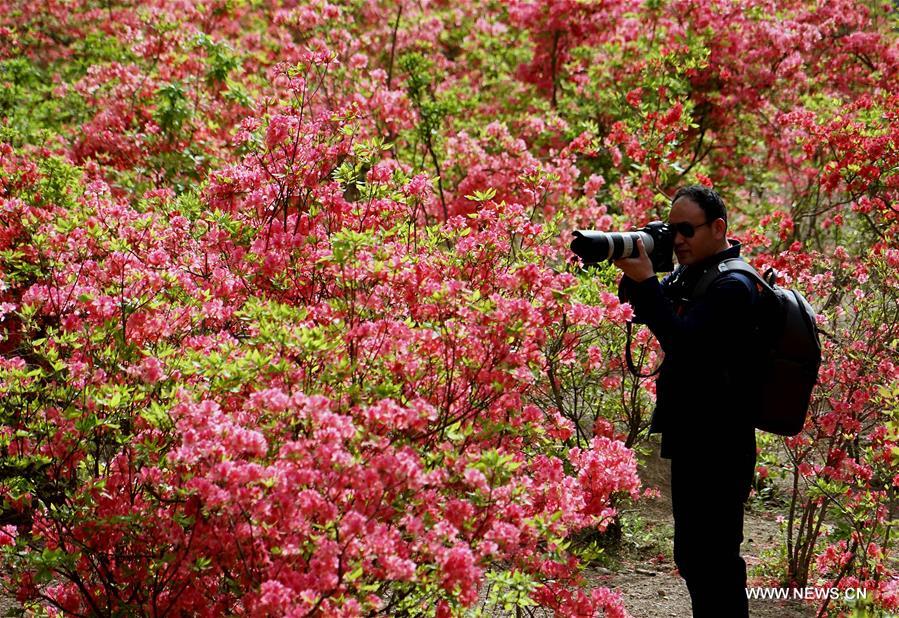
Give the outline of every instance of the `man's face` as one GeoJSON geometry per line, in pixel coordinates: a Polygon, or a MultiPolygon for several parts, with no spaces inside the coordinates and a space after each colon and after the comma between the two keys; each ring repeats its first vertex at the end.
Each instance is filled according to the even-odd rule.
{"type": "Polygon", "coordinates": [[[684,265],[694,264],[714,255],[720,251],[726,235],[726,224],[721,218],[711,222],[707,222],[704,212],[697,203],[687,197],[681,197],[672,206],[669,216],[669,223],[673,225],[680,223],[690,223],[694,229],[693,237],[688,237],[677,231],[674,240],[675,255],[679,264],[684,265]]]}

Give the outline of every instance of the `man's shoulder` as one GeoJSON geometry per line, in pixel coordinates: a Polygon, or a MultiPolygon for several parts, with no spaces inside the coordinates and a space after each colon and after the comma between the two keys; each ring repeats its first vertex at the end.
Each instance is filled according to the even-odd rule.
{"type": "Polygon", "coordinates": [[[759,292],[758,285],[756,277],[749,272],[740,270],[728,270],[723,272],[720,272],[713,276],[706,293],[714,291],[719,293],[724,292],[743,295],[752,300],[756,298],[759,292]]]}

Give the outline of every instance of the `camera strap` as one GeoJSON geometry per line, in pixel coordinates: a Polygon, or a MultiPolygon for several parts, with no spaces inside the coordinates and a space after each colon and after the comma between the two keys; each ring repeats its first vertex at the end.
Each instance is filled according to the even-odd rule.
{"type": "Polygon", "coordinates": [[[661,364],[653,371],[648,374],[641,374],[634,364],[631,351],[632,335],[632,323],[629,319],[626,323],[626,340],[625,355],[628,368],[634,377],[643,378],[647,378],[652,377],[658,374],[661,368],[661,364]]]}

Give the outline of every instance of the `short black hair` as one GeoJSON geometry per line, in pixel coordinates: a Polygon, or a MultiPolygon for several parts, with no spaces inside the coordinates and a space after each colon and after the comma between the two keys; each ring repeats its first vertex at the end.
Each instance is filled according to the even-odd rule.
{"type": "Polygon", "coordinates": [[[725,206],[723,200],[715,190],[703,185],[691,185],[679,188],[672,199],[672,206],[680,197],[685,197],[696,203],[705,212],[706,220],[710,222],[721,217],[727,224],[727,215],[725,206]]]}

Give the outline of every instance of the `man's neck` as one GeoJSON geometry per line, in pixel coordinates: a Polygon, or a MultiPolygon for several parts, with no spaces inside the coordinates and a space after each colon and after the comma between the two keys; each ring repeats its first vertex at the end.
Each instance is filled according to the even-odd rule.
{"type": "Polygon", "coordinates": [[[725,240],[723,245],[719,248],[717,252],[712,255],[707,257],[688,267],[688,270],[692,273],[696,273],[702,271],[708,266],[724,259],[722,253],[729,251],[739,244],[737,241],[725,240]]]}

